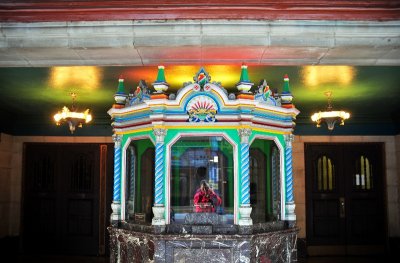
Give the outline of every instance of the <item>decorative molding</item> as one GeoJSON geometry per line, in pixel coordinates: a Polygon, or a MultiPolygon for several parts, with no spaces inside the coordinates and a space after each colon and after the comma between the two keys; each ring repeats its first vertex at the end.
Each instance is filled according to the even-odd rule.
{"type": "MultiPolygon", "coordinates": [[[[193,98],[189,101],[187,105],[186,110],[189,116],[189,122],[215,122],[215,116],[217,112],[218,107],[216,102],[211,98],[207,96],[203,95],[198,95],[193,98]]],[[[205,85],[204,90],[207,86],[209,85],[205,85]]]]}
{"type": "Polygon", "coordinates": [[[292,134],[287,134],[286,136],[285,134],[285,139],[286,147],[290,147],[290,148],[292,147],[292,143],[294,140],[294,135],[292,134]]]}
{"type": "Polygon", "coordinates": [[[159,128],[155,128],[154,127],[153,132],[156,137],[156,142],[159,143],[163,143],[166,135],[167,134],[167,130],[165,129],[159,128]]]}
{"type": "Polygon", "coordinates": [[[249,142],[249,138],[252,132],[253,131],[249,128],[241,128],[237,131],[239,132],[240,139],[241,137],[241,143],[243,143],[248,144],[249,142]]]}
{"type": "Polygon", "coordinates": [[[112,139],[113,139],[115,146],[113,147],[117,148],[120,148],[121,146],[121,142],[122,136],[118,134],[114,134],[113,136],[112,134],[112,139]]]}

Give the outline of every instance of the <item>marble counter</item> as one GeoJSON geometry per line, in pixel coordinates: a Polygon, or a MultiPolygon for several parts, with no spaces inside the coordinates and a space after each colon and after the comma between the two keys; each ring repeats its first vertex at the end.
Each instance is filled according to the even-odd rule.
{"type": "Polygon", "coordinates": [[[115,227],[109,227],[111,253],[110,258],[110,262],[114,263],[147,262],[188,262],[192,263],[215,262],[274,262],[278,263],[289,262],[296,262],[296,241],[298,229],[294,228],[284,229],[286,225],[282,222],[264,224],[256,225],[250,227],[250,234],[240,234],[240,226],[234,225],[214,225],[210,224],[184,225],[167,225],[164,232],[149,226],[137,226],[127,223],[122,223],[115,227]],[[193,231],[193,227],[204,227],[209,229],[198,232],[193,231]]]}

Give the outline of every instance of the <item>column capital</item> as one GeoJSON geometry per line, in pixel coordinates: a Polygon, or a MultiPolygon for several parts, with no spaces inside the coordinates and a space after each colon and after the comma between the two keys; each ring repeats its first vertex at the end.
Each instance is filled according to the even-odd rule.
{"type": "Polygon", "coordinates": [[[115,146],[115,148],[120,148],[121,146],[122,135],[117,134],[113,134],[115,135],[112,135],[112,138],[114,142],[115,146]]]}
{"type": "Polygon", "coordinates": [[[166,135],[167,134],[167,130],[163,128],[153,128],[153,132],[156,137],[156,143],[163,143],[166,135]]]}
{"type": "Polygon", "coordinates": [[[249,138],[252,132],[253,131],[249,128],[242,128],[238,129],[238,132],[241,139],[241,143],[247,143],[248,145],[249,141],[249,138]]]}
{"type": "Polygon", "coordinates": [[[288,134],[284,137],[285,139],[286,147],[290,147],[290,148],[292,147],[292,143],[294,140],[294,135],[292,134],[288,134]]]}

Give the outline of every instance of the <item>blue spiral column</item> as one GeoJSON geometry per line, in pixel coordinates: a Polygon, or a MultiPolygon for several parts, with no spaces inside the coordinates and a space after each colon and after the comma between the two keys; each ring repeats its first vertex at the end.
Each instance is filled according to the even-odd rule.
{"type": "Polygon", "coordinates": [[[294,209],[295,211],[295,206],[293,192],[293,180],[292,157],[292,143],[294,138],[293,134],[288,134],[290,135],[285,135],[285,168],[286,176],[285,180],[286,188],[286,198],[285,202],[286,214],[286,220],[290,222],[289,223],[290,227],[295,225],[296,217],[294,209]]]}
{"type": "Polygon", "coordinates": [[[114,134],[112,138],[113,138],[114,144],[114,174],[113,197],[113,201],[111,205],[112,207],[111,222],[115,224],[121,217],[121,156],[122,152],[121,147],[121,142],[122,136],[120,135],[114,134]]]}
{"type": "Polygon", "coordinates": [[[241,141],[240,158],[239,163],[241,168],[240,181],[240,190],[241,188],[240,194],[239,221],[239,225],[245,226],[252,225],[252,220],[250,216],[252,209],[250,203],[250,186],[249,153],[249,138],[252,132],[250,128],[242,128],[238,130],[241,141]]]}
{"type": "Polygon", "coordinates": [[[244,205],[250,205],[250,182],[249,163],[249,144],[247,143],[241,143],[241,204],[244,205]]]}
{"type": "Polygon", "coordinates": [[[154,217],[152,221],[152,225],[166,225],[165,216],[165,195],[164,191],[165,171],[164,161],[165,157],[164,148],[164,141],[166,133],[166,129],[159,128],[155,128],[153,131],[156,138],[155,161],[155,174],[154,197],[154,202],[153,211],[154,217]]]}

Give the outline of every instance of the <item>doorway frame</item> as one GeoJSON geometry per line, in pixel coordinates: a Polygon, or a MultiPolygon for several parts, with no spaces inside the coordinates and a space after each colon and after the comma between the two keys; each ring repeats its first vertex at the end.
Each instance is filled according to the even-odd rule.
{"type": "MultiPolygon", "coordinates": [[[[312,141],[308,142],[304,142],[304,176],[305,184],[304,188],[305,204],[304,214],[305,218],[306,236],[305,240],[306,244],[306,251],[308,255],[313,256],[340,255],[367,255],[384,254],[388,253],[389,245],[388,247],[389,239],[389,209],[388,205],[387,180],[387,142],[377,141],[358,141],[344,140],[346,141],[332,142],[318,142],[312,141]],[[383,223],[383,239],[382,246],[370,245],[358,245],[346,244],[346,242],[342,245],[327,245],[323,244],[319,245],[314,244],[309,246],[307,243],[307,226],[310,224],[308,220],[312,220],[308,216],[310,213],[310,197],[308,196],[312,190],[308,188],[313,186],[308,182],[312,182],[311,174],[307,170],[307,150],[308,146],[335,146],[342,147],[354,145],[375,145],[379,148],[377,150],[381,156],[381,168],[382,176],[380,197],[382,201],[383,223]]],[[[347,239],[347,233],[345,230],[345,239],[347,239]]]]}

